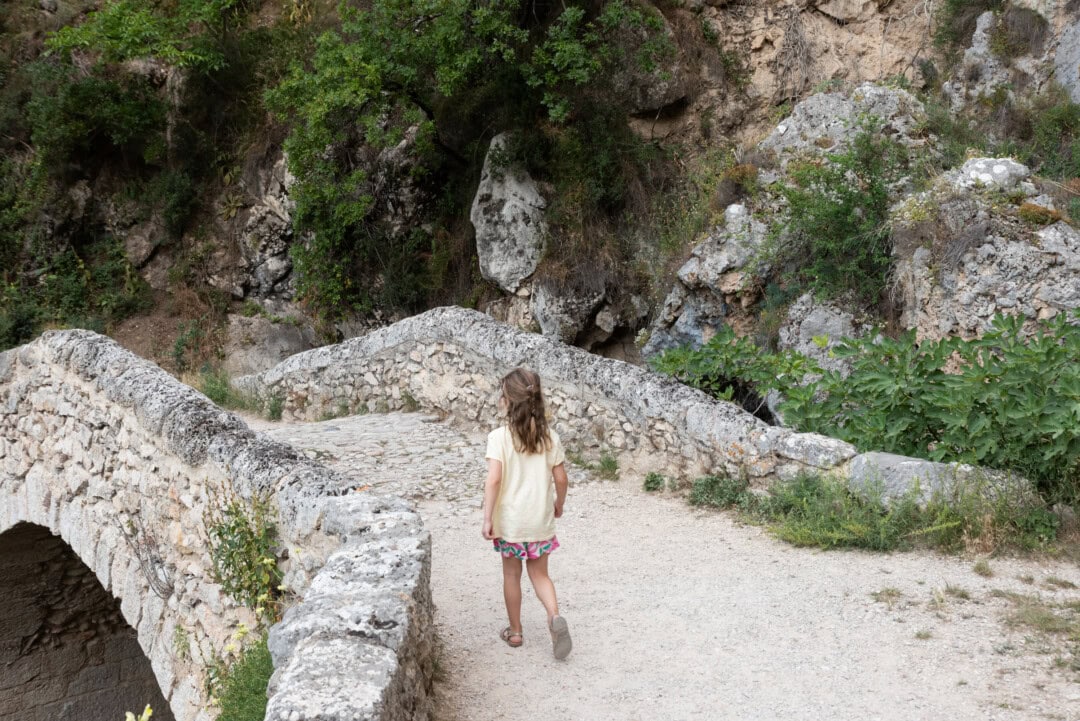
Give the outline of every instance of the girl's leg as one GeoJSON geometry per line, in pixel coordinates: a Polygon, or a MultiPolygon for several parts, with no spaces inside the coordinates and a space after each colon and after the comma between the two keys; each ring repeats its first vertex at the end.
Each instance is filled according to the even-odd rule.
{"type": "Polygon", "coordinates": [[[522,628],[521,621],[521,579],[522,571],[520,559],[503,557],[502,561],[504,588],[504,599],[508,615],[509,625],[512,631],[521,632],[522,628]]]}
{"type": "Polygon", "coordinates": [[[555,588],[548,574],[548,554],[544,554],[538,558],[526,560],[526,564],[529,577],[537,596],[546,609],[549,623],[554,616],[558,615],[558,606],[555,588]]]}

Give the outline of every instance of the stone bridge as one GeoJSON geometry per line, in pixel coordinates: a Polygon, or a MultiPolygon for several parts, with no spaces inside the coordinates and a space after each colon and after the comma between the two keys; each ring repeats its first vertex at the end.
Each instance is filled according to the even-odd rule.
{"type": "MultiPolygon", "coordinates": [[[[270,440],[155,366],[126,352],[106,337],[83,331],[52,332],[0,356],[0,581],[14,592],[9,609],[0,620],[0,720],[122,718],[122,712],[153,704],[159,718],[193,721],[214,718],[205,681],[208,667],[223,654],[239,624],[256,625],[251,612],[226,598],[212,576],[204,519],[214,493],[271,497],[277,513],[281,564],[292,607],[269,634],[274,667],[267,718],[277,721],[312,719],[428,719],[433,661],[430,541],[416,513],[400,499],[353,492],[358,480],[333,472],[270,440]]],[[[848,472],[867,460],[851,446],[833,439],[768,426],[741,409],[634,366],[603,358],[507,327],[471,310],[440,308],[345,343],[296,355],[264,374],[237,379],[236,386],[267,403],[276,398],[292,420],[421,407],[472,428],[494,424],[496,381],[513,366],[528,365],[543,376],[556,426],[572,451],[589,458],[612,454],[623,468],[687,477],[708,473],[746,474],[754,479],[786,477],[805,470],[848,472]]]]}

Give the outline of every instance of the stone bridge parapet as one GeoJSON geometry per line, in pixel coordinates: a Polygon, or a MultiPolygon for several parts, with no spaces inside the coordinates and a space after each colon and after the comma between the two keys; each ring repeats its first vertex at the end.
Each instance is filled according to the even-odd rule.
{"type": "Polygon", "coordinates": [[[84,331],[49,332],[34,342],[0,354],[0,533],[22,523],[36,524],[61,537],[119,603],[122,615],[133,629],[177,721],[207,721],[215,716],[204,682],[207,667],[222,651],[239,624],[256,625],[252,613],[227,599],[213,579],[203,519],[214,487],[246,497],[269,493],[276,507],[286,585],[300,597],[269,637],[275,667],[267,718],[276,721],[312,719],[427,719],[430,709],[432,606],[429,587],[430,541],[418,517],[402,500],[352,492],[356,482],[299,456],[290,448],[271,441],[149,362],[137,358],[103,336],[84,331]]]}
{"type": "Polygon", "coordinates": [[[746,474],[755,479],[790,477],[802,471],[841,470],[858,451],[850,444],[828,437],[769,426],[735,404],[719,401],[669,378],[620,361],[604,358],[541,336],[517,330],[472,310],[449,307],[432,310],[340,344],[296,354],[264,373],[235,379],[234,386],[266,402],[276,397],[283,405],[285,417],[308,420],[361,412],[423,408],[443,414],[461,425],[490,428],[497,424],[496,395],[499,378],[515,366],[527,366],[541,375],[555,426],[571,451],[595,458],[609,452],[628,468],[690,477],[707,473],[746,474]]]}

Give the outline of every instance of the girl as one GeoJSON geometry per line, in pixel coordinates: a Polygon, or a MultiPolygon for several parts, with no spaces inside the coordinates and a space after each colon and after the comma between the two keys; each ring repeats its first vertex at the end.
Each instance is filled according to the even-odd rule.
{"type": "Polygon", "coordinates": [[[560,546],[555,534],[555,519],[562,516],[568,484],[564,463],[564,453],[558,434],[548,429],[539,375],[518,367],[501,380],[500,410],[506,415],[507,424],[489,433],[487,445],[488,473],[484,493],[482,534],[502,556],[504,598],[510,624],[499,635],[512,648],[523,644],[521,620],[521,563],[524,559],[533,588],[546,610],[555,659],[564,659],[570,652],[572,645],[566,621],[559,615],[555,589],[548,575],[548,555],[560,546]]]}

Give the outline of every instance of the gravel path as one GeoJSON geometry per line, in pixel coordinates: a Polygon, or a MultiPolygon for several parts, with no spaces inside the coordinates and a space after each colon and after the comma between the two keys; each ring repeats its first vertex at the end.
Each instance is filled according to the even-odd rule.
{"type": "Polygon", "coordinates": [[[1054,664],[1067,641],[1006,623],[1014,602],[991,593],[1005,591],[1035,596],[1048,603],[1080,602],[1079,591],[1049,584],[1048,578],[1080,585],[1080,569],[1068,563],[992,558],[992,578],[975,574],[972,559],[917,553],[890,555],[796,549],[773,539],[761,528],[741,525],[729,515],[693,511],[680,498],[645,495],[636,477],[607,483],[571,468],[572,486],[551,566],[564,614],[570,622],[576,648],[566,663],[552,660],[541,607],[525,581],[525,646],[510,650],[496,636],[505,623],[498,558],[479,534],[479,502],[483,473],[483,433],[463,433],[418,414],[389,414],[290,426],[249,419],[252,424],[346,472],[358,471],[374,489],[399,494],[416,501],[433,536],[433,589],[443,650],[437,721],[581,721],[754,720],[977,720],[1080,719],[1080,673],[1054,664]]]}

